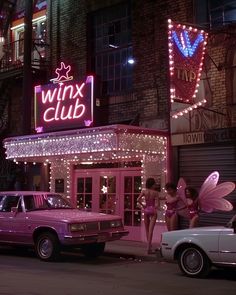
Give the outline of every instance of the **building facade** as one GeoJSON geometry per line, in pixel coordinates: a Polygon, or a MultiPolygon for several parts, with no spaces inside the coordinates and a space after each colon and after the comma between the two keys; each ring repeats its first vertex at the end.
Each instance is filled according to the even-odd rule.
{"type": "MultiPolygon", "coordinates": [[[[139,240],[144,239],[141,214],[135,201],[147,177],[154,177],[159,184],[162,193],[165,182],[169,179],[177,181],[180,176],[185,177],[188,183],[199,188],[205,177],[213,170],[220,170],[221,180],[235,181],[235,144],[234,99],[235,45],[234,8],[226,0],[216,7],[214,1],[189,0],[179,1],[128,0],[71,1],[52,0],[50,1],[35,1],[31,10],[32,14],[31,87],[48,84],[50,79],[55,77],[55,70],[63,61],[66,66],[70,65],[74,81],[80,81],[90,74],[95,80],[93,123],[89,127],[53,129],[49,132],[36,134],[34,126],[34,109],[33,100],[25,104],[25,95],[22,90],[24,71],[24,46],[25,32],[24,27],[26,8],[25,1],[13,1],[10,11],[2,7],[2,11],[6,10],[6,15],[0,50],[1,64],[0,80],[4,95],[1,96],[1,101],[6,103],[3,109],[6,119],[1,130],[1,138],[14,137],[4,142],[9,158],[19,165],[4,160],[4,151],[2,151],[2,190],[7,181],[16,187],[18,171],[24,171],[28,186],[35,188],[56,190],[71,198],[72,202],[81,208],[122,215],[126,225],[132,230],[129,238],[139,240]],[[170,119],[170,93],[168,39],[168,19],[201,28],[208,32],[209,37],[198,96],[206,98],[207,102],[205,106],[177,119],[170,119]],[[96,146],[92,146],[93,138],[98,141],[101,132],[103,140],[113,141],[101,150],[96,146]],[[60,146],[66,133],[75,148],[66,153],[67,147],[60,146]],[[30,115],[30,132],[25,132],[23,118],[30,115]],[[89,143],[85,154],[80,137],[89,143]],[[119,146],[120,134],[123,134],[124,146],[119,146]],[[35,141],[38,150],[32,150],[31,141],[35,141]],[[21,151],[21,145],[28,151],[21,151]],[[13,138],[20,135],[16,142],[13,138]],[[47,146],[49,154],[45,152],[47,146]]],[[[164,206],[159,214],[157,228],[163,223],[164,206]]],[[[222,216],[215,215],[214,221],[218,222],[222,216]]],[[[156,229],[158,238],[160,232],[156,229]]],[[[230,198],[234,200],[234,194],[230,198]]]]}

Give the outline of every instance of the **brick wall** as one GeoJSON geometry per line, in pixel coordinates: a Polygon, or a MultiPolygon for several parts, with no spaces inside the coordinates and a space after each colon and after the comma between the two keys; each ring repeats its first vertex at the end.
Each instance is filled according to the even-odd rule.
{"type": "MultiPolygon", "coordinates": [[[[132,121],[139,113],[140,121],[145,122],[148,128],[148,121],[159,119],[164,121],[163,128],[168,127],[166,126],[169,104],[168,77],[168,58],[167,35],[167,19],[170,18],[177,21],[188,22],[192,22],[192,1],[188,0],[167,1],[139,0],[131,1],[132,25],[132,39],[134,55],[137,62],[134,67],[134,83],[133,94],[125,94],[115,97],[108,97],[106,109],[109,113],[107,124],[128,121],[132,121]]],[[[89,52],[87,47],[88,43],[87,36],[87,17],[89,13],[108,6],[117,4],[122,1],[103,0],[97,1],[91,0],[83,1],[60,1],[52,0],[51,5],[48,10],[49,35],[51,47],[51,52],[52,66],[55,68],[59,61],[63,60],[73,65],[75,72],[75,77],[84,76],[88,70],[89,52]]]]}

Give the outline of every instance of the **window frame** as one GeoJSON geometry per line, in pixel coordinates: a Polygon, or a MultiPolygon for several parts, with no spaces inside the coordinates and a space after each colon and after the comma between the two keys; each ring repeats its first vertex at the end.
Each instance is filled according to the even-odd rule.
{"type": "Polygon", "coordinates": [[[88,61],[89,69],[96,73],[102,83],[103,92],[105,92],[110,95],[115,95],[132,92],[133,88],[133,77],[134,65],[128,64],[128,58],[133,57],[132,36],[131,24],[132,22],[131,8],[130,1],[126,1],[118,4],[118,5],[109,6],[91,13],[89,16],[88,41],[89,39],[88,49],[90,60],[88,61]],[[126,15],[121,17],[114,16],[109,19],[109,15],[117,9],[118,11],[123,9],[121,8],[125,7],[126,15]],[[123,35],[123,42],[119,43],[111,44],[109,38],[114,37],[114,39],[121,40],[123,35]],[[117,29],[117,33],[109,34],[109,29],[111,30],[113,24],[114,33],[117,29]],[[100,48],[96,48],[96,44],[100,46],[100,48]],[[99,17],[102,19],[99,24],[99,17]],[[126,30],[121,30],[123,26],[126,30]]]}

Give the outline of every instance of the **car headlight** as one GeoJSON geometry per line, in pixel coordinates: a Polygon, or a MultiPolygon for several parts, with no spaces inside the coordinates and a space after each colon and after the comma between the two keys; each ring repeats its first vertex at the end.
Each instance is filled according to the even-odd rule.
{"type": "Polygon", "coordinates": [[[82,224],[77,223],[79,224],[70,224],[70,231],[72,232],[81,231],[85,231],[86,229],[86,225],[81,223],[82,224]]]}
{"type": "Polygon", "coordinates": [[[121,220],[114,220],[110,222],[111,229],[112,228],[122,227],[123,225],[121,220]]]}

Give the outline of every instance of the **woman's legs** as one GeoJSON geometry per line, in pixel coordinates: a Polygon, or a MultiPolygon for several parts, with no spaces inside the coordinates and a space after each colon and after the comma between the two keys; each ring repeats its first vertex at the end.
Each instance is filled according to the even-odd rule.
{"type": "Polygon", "coordinates": [[[171,231],[176,230],[177,230],[178,226],[178,217],[176,213],[175,213],[171,216],[170,221],[170,229],[171,231]]]}
{"type": "Polygon", "coordinates": [[[147,242],[149,237],[149,232],[150,218],[148,215],[144,214],[144,220],[145,228],[146,236],[147,242]]]}
{"type": "Polygon", "coordinates": [[[198,225],[199,217],[200,216],[196,215],[194,216],[190,219],[189,228],[193,228],[197,226],[198,225]]]}
{"type": "Polygon", "coordinates": [[[168,232],[169,231],[171,230],[170,217],[167,216],[167,213],[165,216],[165,220],[168,232]]]}
{"type": "Polygon", "coordinates": [[[150,217],[149,229],[148,236],[148,250],[150,253],[152,246],[152,241],[154,228],[156,223],[157,215],[158,214],[155,214],[151,216],[150,217]]]}

